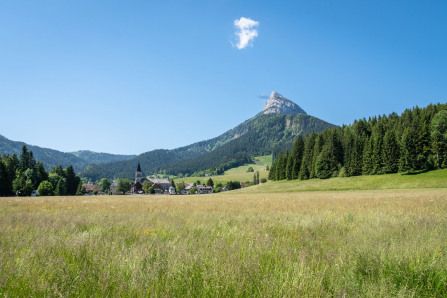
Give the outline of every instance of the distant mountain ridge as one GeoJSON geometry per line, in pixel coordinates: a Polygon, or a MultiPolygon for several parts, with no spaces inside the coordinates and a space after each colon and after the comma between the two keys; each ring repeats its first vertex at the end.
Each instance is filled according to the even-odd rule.
{"type": "Polygon", "coordinates": [[[10,140],[0,134],[0,154],[8,154],[10,155],[15,154],[19,156],[21,152],[23,145],[26,145],[29,151],[32,151],[35,159],[44,163],[45,168],[49,170],[54,167],[60,165],[65,168],[71,164],[76,172],[81,170],[86,167],[88,163],[84,160],[72,154],[66,153],[60,151],[27,144],[23,142],[10,140]]]}
{"type": "Polygon", "coordinates": [[[26,145],[29,151],[32,151],[35,159],[44,163],[47,170],[60,165],[65,168],[70,165],[72,165],[75,171],[78,172],[85,168],[88,164],[94,164],[107,163],[134,158],[136,155],[117,155],[105,153],[98,153],[86,150],[83,150],[70,153],[63,152],[56,150],[27,144],[23,142],[10,140],[0,134],[0,155],[5,154],[11,155],[13,154],[20,155],[23,145],[26,145]]]}
{"type": "Polygon", "coordinates": [[[95,180],[105,177],[110,178],[126,177],[131,178],[135,171],[135,167],[139,161],[145,174],[150,174],[163,170],[171,174],[191,174],[198,171],[224,169],[249,161],[251,155],[270,154],[275,146],[285,143],[292,143],[299,134],[307,134],[313,131],[318,132],[335,126],[308,114],[299,106],[276,92],[272,92],[262,111],[255,116],[232,129],[214,138],[171,150],[156,150],[144,153],[130,160],[98,165],[90,165],[80,173],[80,175],[95,180]]]}
{"type": "Polygon", "coordinates": [[[88,150],[77,150],[79,151],[71,152],[67,152],[78,157],[84,160],[89,164],[100,164],[114,162],[118,161],[131,159],[137,156],[135,155],[128,155],[114,154],[99,152],[95,152],[88,150]]]}

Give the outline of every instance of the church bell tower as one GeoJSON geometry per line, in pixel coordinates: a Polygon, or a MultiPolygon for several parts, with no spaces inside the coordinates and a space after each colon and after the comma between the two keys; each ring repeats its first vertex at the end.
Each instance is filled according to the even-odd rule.
{"type": "Polygon", "coordinates": [[[135,183],[139,182],[141,185],[142,179],[142,173],[140,165],[140,163],[138,163],[137,172],[136,170],[135,177],[135,183]]]}

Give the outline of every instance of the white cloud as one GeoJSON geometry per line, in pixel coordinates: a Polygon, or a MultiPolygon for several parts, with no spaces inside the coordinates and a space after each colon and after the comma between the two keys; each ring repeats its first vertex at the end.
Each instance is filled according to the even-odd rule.
{"type": "Polygon", "coordinates": [[[234,22],[235,27],[238,29],[235,33],[236,36],[238,40],[237,44],[232,46],[236,46],[238,49],[242,49],[250,45],[251,46],[254,39],[254,38],[258,36],[258,32],[256,28],[259,24],[259,22],[248,18],[242,17],[238,20],[237,18],[234,22]]]}

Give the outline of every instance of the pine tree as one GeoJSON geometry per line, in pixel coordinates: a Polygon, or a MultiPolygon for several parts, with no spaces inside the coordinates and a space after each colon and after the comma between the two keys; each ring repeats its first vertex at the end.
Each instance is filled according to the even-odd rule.
{"type": "Polygon", "coordinates": [[[66,195],[66,186],[65,181],[64,179],[60,179],[58,182],[54,191],[54,195],[57,196],[62,196],[66,195]]]}
{"type": "Polygon", "coordinates": [[[9,191],[8,188],[9,187],[8,182],[8,175],[6,167],[3,161],[3,160],[0,159],[0,197],[7,196],[9,191]]]}
{"type": "Polygon", "coordinates": [[[282,151],[279,155],[276,166],[276,180],[284,180],[286,177],[286,171],[287,159],[289,154],[287,151],[286,154],[282,154],[282,151]]]}
{"type": "Polygon", "coordinates": [[[363,155],[364,141],[364,137],[365,136],[361,135],[359,136],[355,136],[354,138],[353,147],[351,152],[349,169],[350,169],[349,175],[352,176],[362,175],[363,163],[363,155]]]}
{"type": "Polygon", "coordinates": [[[312,178],[316,177],[315,170],[315,168],[316,160],[320,153],[323,147],[324,143],[323,139],[322,134],[317,134],[315,140],[315,141],[313,149],[311,165],[310,170],[310,178],[312,178]]]}
{"type": "Polygon", "coordinates": [[[269,170],[268,179],[271,180],[275,181],[276,179],[276,165],[277,161],[275,162],[273,162],[269,170]]]}
{"type": "Polygon", "coordinates": [[[445,162],[445,153],[447,150],[447,111],[444,110],[437,113],[433,118],[431,122],[431,131],[432,145],[433,151],[436,156],[436,165],[439,170],[445,162]]]}
{"type": "Polygon", "coordinates": [[[80,182],[80,178],[79,177],[75,175],[73,167],[71,165],[67,167],[65,171],[66,183],[66,191],[68,195],[75,195],[77,191],[78,186],[80,182]]]}
{"type": "Polygon", "coordinates": [[[393,129],[389,129],[385,134],[383,143],[382,158],[384,166],[384,173],[397,173],[399,168],[400,150],[397,140],[395,132],[393,129]]]}
{"type": "Polygon", "coordinates": [[[372,154],[373,150],[372,145],[372,140],[371,138],[367,138],[363,152],[363,157],[362,174],[365,175],[371,175],[373,172],[373,165],[372,154]]]}
{"type": "Polygon", "coordinates": [[[292,178],[290,179],[298,179],[301,166],[303,158],[304,152],[305,147],[304,140],[301,134],[300,134],[295,141],[291,153],[293,161],[292,178]]]}
{"type": "Polygon", "coordinates": [[[351,172],[351,158],[354,144],[353,135],[351,130],[348,126],[345,130],[343,138],[343,163],[345,170],[345,172],[346,176],[350,176],[351,172]]]}
{"type": "Polygon", "coordinates": [[[303,180],[310,179],[310,171],[313,166],[312,163],[313,155],[312,157],[315,141],[316,135],[313,131],[313,133],[305,139],[305,146],[302,163],[300,167],[300,171],[299,174],[298,179],[303,180]]]}
{"type": "Polygon", "coordinates": [[[39,185],[40,185],[40,183],[49,179],[47,171],[46,171],[42,162],[38,162],[36,165],[35,169],[36,173],[36,184],[39,185]]]}
{"type": "Polygon", "coordinates": [[[332,174],[331,163],[331,154],[329,151],[329,147],[326,145],[319,154],[316,160],[315,167],[315,176],[321,179],[325,179],[330,178],[332,174]]]}
{"type": "Polygon", "coordinates": [[[286,165],[286,179],[288,180],[292,180],[293,178],[293,161],[292,154],[288,154],[286,165]]]}
{"type": "Polygon", "coordinates": [[[25,144],[24,146],[23,144],[22,149],[20,156],[20,169],[22,172],[27,171],[25,170],[29,168],[29,153],[25,144]]]}
{"type": "Polygon", "coordinates": [[[379,121],[376,127],[374,130],[372,146],[372,155],[371,159],[372,163],[372,173],[375,174],[383,174],[383,166],[384,168],[383,159],[383,144],[384,130],[381,122],[379,121]]]}
{"type": "Polygon", "coordinates": [[[399,172],[404,172],[413,173],[416,169],[416,165],[417,155],[415,145],[414,134],[411,128],[406,128],[402,136],[402,141],[401,154],[399,164],[399,172]]]}

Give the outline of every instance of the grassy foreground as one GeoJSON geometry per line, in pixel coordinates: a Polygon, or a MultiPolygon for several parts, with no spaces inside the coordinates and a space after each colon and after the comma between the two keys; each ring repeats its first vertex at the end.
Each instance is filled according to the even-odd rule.
{"type": "Polygon", "coordinates": [[[447,189],[417,189],[413,190],[319,191],[295,193],[255,194],[236,192],[198,196],[170,196],[0,198],[0,296],[227,296],[390,296],[439,297],[447,295],[447,189]]]}

